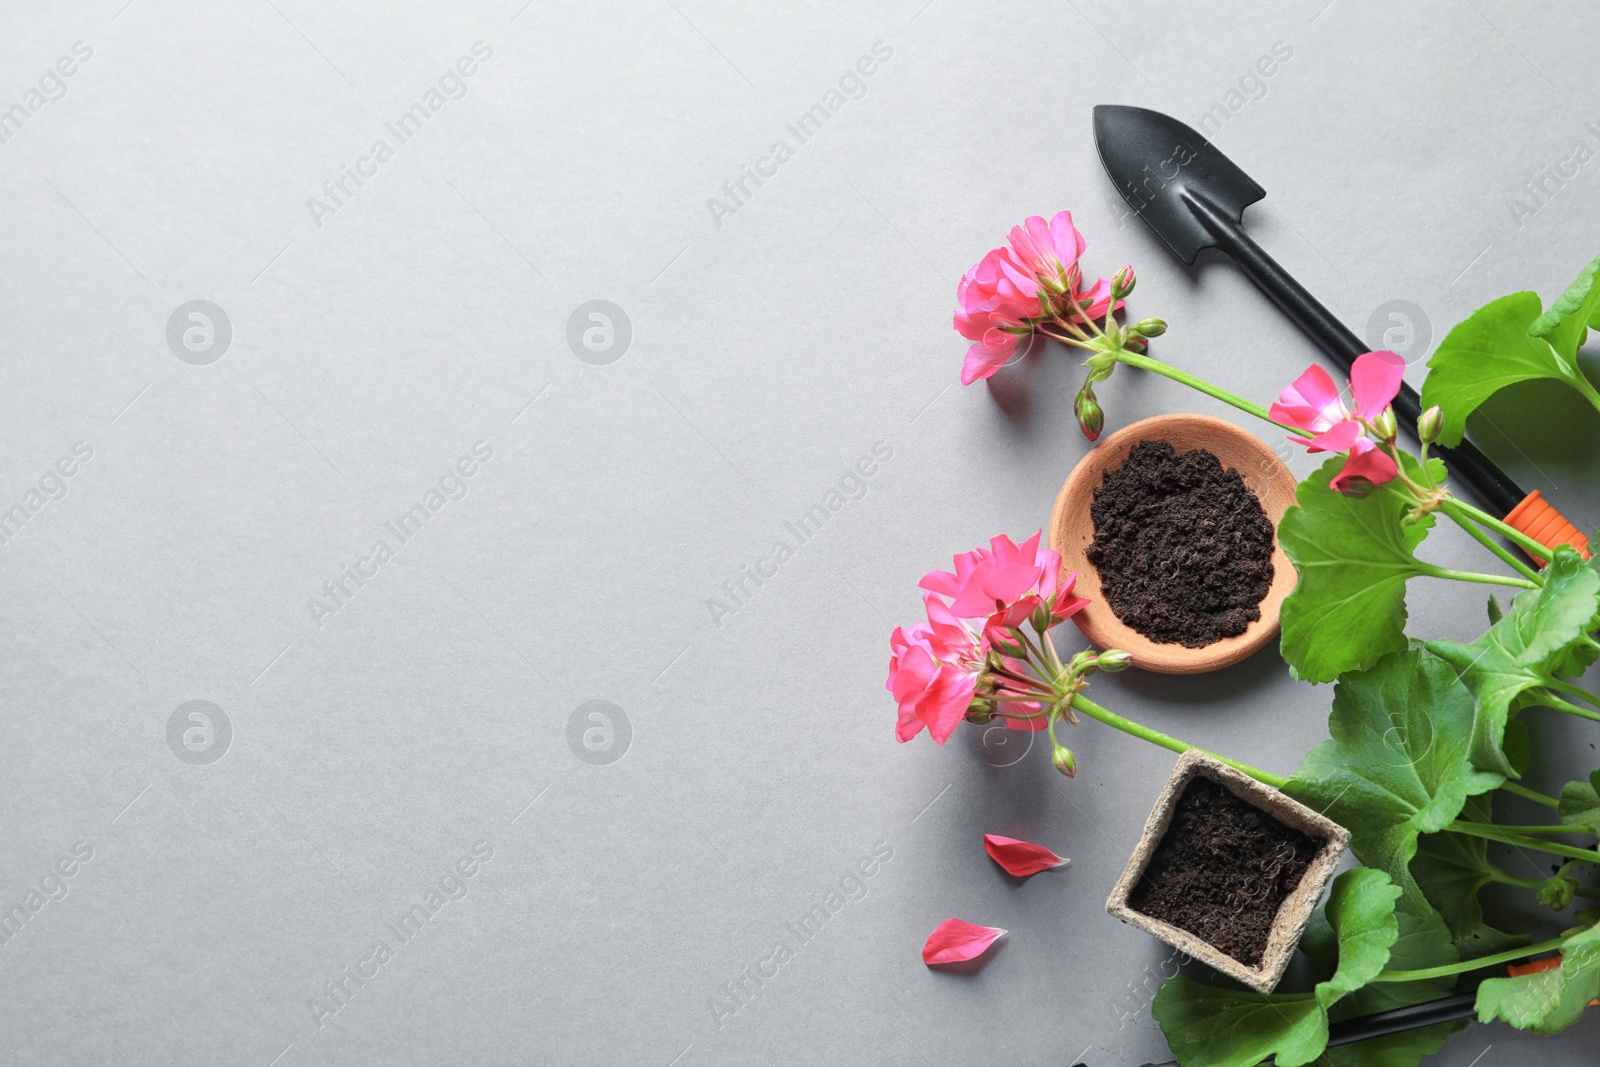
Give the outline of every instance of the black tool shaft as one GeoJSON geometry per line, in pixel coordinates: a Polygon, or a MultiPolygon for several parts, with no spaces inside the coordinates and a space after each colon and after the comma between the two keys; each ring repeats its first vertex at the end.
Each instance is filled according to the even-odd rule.
{"type": "MultiPolygon", "coordinates": [[[[1233,257],[1257,285],[1311,338],[1348,373],[1354,359],[1369,348],[1243,231],[1242,227],[1206,201],[1205,196],[1186,190],[1181,197],[1224,252],[1233,257]]],[[[1454,476],[1471,487],[1485,505],[1499,517],[1509,513],[1527,494],[1468,440],[1454,448],[1435,446],[1431,452],[1441,458],[1454,476]]],[[[1414,436],[1421,409],[1420,396],[1404,382],[1392,405],[1400,426],[1414,436]]]]}
{"type": "Polygon", "coordinates": [[[1475,991],[1334,1023],[1329,1028],[1329,1047],[1370,1040],[1398,1033],[1472,1017],[1476,1014],[1476,992],[1475,991]]]}

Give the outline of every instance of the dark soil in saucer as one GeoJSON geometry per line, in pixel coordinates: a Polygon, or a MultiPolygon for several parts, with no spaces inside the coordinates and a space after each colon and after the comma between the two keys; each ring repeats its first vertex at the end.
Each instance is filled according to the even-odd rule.
{"type": "Polygon", "coordinates": [[[1285,825],[1208,779],[1196,776],[1179,799],[1169,828],[1154,852],[1144,876],[1128,900],[1131,908],[1190,932],[1246,966],[1259,966],[1281,903],[1299,884],[1323,843],[1285,825]]]}
{"type": "Polygon", "coordinates": [[[1120,467],[1106,473],[1101,486],[1094,490],[1091,512],[1095,534],[1086,556],[1097,569],[1105,599],[1120,620],[1153,641],[1199,648],[1242,633],[1261,616],[1259,606],[1273,580],[1274,529],[1261,504],[1235,469],[1223,467],[1215,455],[1204,448],[1176,454],[1169,442],[1142,440],[1120,467]]]}

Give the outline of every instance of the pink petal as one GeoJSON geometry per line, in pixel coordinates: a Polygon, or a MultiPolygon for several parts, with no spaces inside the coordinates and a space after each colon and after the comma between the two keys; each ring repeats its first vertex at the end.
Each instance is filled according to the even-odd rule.
{"type": "Polygon", "coordinates": [[[1017,342],[1017,336],[991,327],[986,333],[983,339],[970,346],[965,358],[961,379],[962,385],[969,385],[978,380],[990,377],[1004,366],[1014,353],[1017,342]]]}
{"type": "Polygon", "coordinates": [[[919,735],[925,724],[908,705],[901,705],[898,710],[898,718],[896,730],[897,742],[904,743],[919,735]]]}
{"type": "Polygon", "coordinates": [[[1057,213],[1050,221],[1048,231],[1056,254],[1062,264],[1068,267],[1078,259],[1086,249],[1086,241],[1073,224],[1070,212],[1064,210],[1057,213]]]}
{"type": "MultiPolygon", "coordinates": [[[[1112,306],[1110,280],[1101,278],[1097,280],[1087,290],[1080,288],[1074,294],[1077,301],[1083,308],[1090,319],[1101,320],[1112,306]]],[[[1115,308],[1120,309],[1124,306],[1124,302],[1119,300],[1115,308]]],[[[1081,321],[1081,317],[1074,315],[1075,319],[1081,321]]]]}
{"type": "Polygon", "coordinates": [[[1339,474],[1329,484],[1334,490],[1342,492],[1350,485],[1350,479],[1357,477],[1363,478],[1375,485],[1383,484],[1397,476],[1397,468],[1394,459],[1366,439],[1356,441],[1351,447],[1349,456],[1339,474]]]}
{"type": "Polygon", "coordinates": [[[1092,601],[1087,598],[1063,596],[1058,599],[1052,615],[1059,621],[1063,621],[1089,605],[1092,601]]]}
{"type": "Polygon", "coordinates": [[[962,721],[975,693],[977,677],[975,673],[946,668],[917,705],[916,712],[928,725],[930,736],[941,746],[962,721]]]}
{"type": "Polygon", "coordinates": [[[1278,402],[1272,405],[1269,413],[1274,420],[1298,427],[1313,434],[1325,431],[1346,416],[1339,392],[1330,375],[1318,365],[1312,365],[1296,379],[1281,391],[1278,402]]]}
{"type": "Polygon", "coordinates": [[[1303,441],[1311,452],[1342,452],[1351,449],[1362,433],[1360,425],[1352,420],[1345,420],[1335,424],[1309,441],[1303,441]]]}
{"type": "Polygon", "coordinates": [[[1044,870],[1065,866],[1071,861],[1057,855],[1042,845],[999,835],[984,834],[985,849],[989,856],[1009,874],[1015,877],[1024,878],[1044,870]]]}
{"type": "Polygon", "coordinates": [[[891,660],[889,683],[891,693],[901,708],[915,708],[926,692],[938,682],[940,668],[926,648],[918,646],[907,649],[905,653],[891,660]]]}
{"type": "Polygon", "coordinates": [[[1351,378],[1351,390],[1356,403],[1356,413],[1363,418],[1370,419],[1379,415],[1398,393],[1402,380],[1406,362],[1393,351],[1372,351],[1357,357],[1352,367],[1351,378]]]}
{"type": "Polygon", "coordinates": [[[1008,637],[1008,631],[1020,628],[1030,617],[1035,608],[1042,604],[1042,598],[1032,595],[1018,599],[990,616],[984,626],[984,635],[991,645],[1008,637]]]}
{"type": "Polygon", "coordinates": [[[922,950],[923,961],[929,965],[955,963],[974,959],[988,949],[1007,930],[971,924],[956,918],[951,918],[940,924],[929,936],[922,950]]]}

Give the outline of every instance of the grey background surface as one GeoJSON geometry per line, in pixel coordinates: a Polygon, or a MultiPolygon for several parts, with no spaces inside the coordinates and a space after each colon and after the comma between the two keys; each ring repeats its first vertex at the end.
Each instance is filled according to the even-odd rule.
{"type": "MultiPolygon", "coordinates": [[[[1171,2],[742,4],[726,0],[320,4],[299,0],[106,0],[6,7],[0,27],[0,108],[19,103],[78,41],[93,52],[0,148],[0,506],[40,504],[0,552],[0,904],[63,885],[0,950],[0,1059],[9,1064],[1064,1064],[1133,1064],[1166,1057],[1147,1002],[1169,954],[1101,910],[1173,757],[1090,723],[1070,732],[1083,769],[1075,782],[975,729],[897,747],[883,680],[889,627],[918,617],[917,577],[996,533],[1031,534],[1086,445],[1068,410],[1080,371],[1064,350],[1044,351],[973,389],[955,383],[965,344],[949,327],[956,279],[1024,215],[1073,209],[1097,274],[1136,264],[1135,312],[1172,322],[1156,353],[1265,400],[1316,354],[1226,262],[1185,271],[1113,197],[1091,148],[1089,110],[1099,101],[1151,105],[1192,123],[1221,103],[1216,141],[1269,190],[1249,230],[1360,333],[1388,301],[1410,302],[1378,325],[1417,365],[1447,328],[1485,300],[1522,287],[1554,295],[1596,250],[1600,160],[1532,202],[1522,186],[1600,135],[1590,62],[1600,39],[1585,5],[1354,0],[1204,5],[1171,2]],[[917,955],[925,934],[950,915],[1012,931],[973,974],[933,973],[917,955]],[[980,852],[983,831],[1034,838],[1073,858],[1071,868],[1012,884],[980,852]],[[786,128],[878,44],[893,53],[804,145],[786,128]],[[786,529],[877,445],[893,454],[804,545],[786,529]],[[810,941],[787,930],[875,847],[893,855],[810,941]],[[404,144],[387,128],[478,43],[493,52],[404,144]],[[577,358],[568,320],[591,299],[622,308],[631,343],[577,358]],[[707,205],[782,138],[794,153],[731,214],[707,205]],[[794,953],[731,1018],[710,1005],[783,940],[794,953]],[[793,556],[735,603],[723,588],[782,541],[793,556]],[[442,486],[426,527],[404,540],[386,526],[442,486]],[[433,890],[439,910],[404,942],[390,926],[433,890]],[[359,163],[370,174],[335,205],[322,188],[359,163]],[[335,602],[322,588],[358,565],[370,576],[335,602]],[[1252,74],[1276,44],[1293,52],[1267,79],[1252,74]],[[173,314],[197,298],[221,308],[204,321],[173,314]],[[75,845],[93,858],[44,885],[75,845]]],[[[1183,680],[1129,673],[1095,683],[1101,701],[1170,732],[1283,772],[1323,735],[1331,690],[1296,684],[1273,650],[1221,674],[1183,680]]],[[[1600,520],[1600,420],[1573,395],[1532,386],[1490,405],[1480,443],[1589,530],[1600,520]]],[[[1432,1062],[1591,1064],[1600,1022],[1594,1016],[1557,1040],[1474,1026],[1432,1062]]],[[[1100,390],[1110,430],[1159,411],[1231,412],[1166,382],[1124,371],[1100,390]]],[[[1485,625],[1480,593],[1416,584],[1414,632],[1467,637],[1485,625]]],[[[1532,772],[1547,786],[1593,768],[1595,732],[1573,727],[1532,772]]],[[[1441,530],[1429,558],[1481,567],[1477,548],[1441,530]]]]}

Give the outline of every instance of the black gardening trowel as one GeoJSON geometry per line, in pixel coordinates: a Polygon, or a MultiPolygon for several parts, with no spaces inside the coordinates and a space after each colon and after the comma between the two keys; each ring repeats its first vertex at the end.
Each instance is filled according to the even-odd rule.
{"type": "MultiPolygon", "coordinates": [[[[1266,197],[1265,191],[1194,129],[1166,115],[1143,108],[1101,104],[1093,109],[1094,132],[1102,163],[1122,197],[1186,264],[1193,264],[1202,248],[1217,248],[1233,258],[1266,294],[1347,373],[1354,359],[1369,348],[1246,234],[1240,223],[1244,208],[1266,197]]],[[[1567,540],[1540,535],[1563,521],[1537,493],[1527,494],[1468,440],[1454,448],[1432,447],[1456,478],[1470,486],[1482,502],[1513,525],[1545,545],[1567,540]]],[[[1421,406],[1417,392],[1404,383],[1392,404],[1399,424],[1414,436],[1421,406]]]]}

